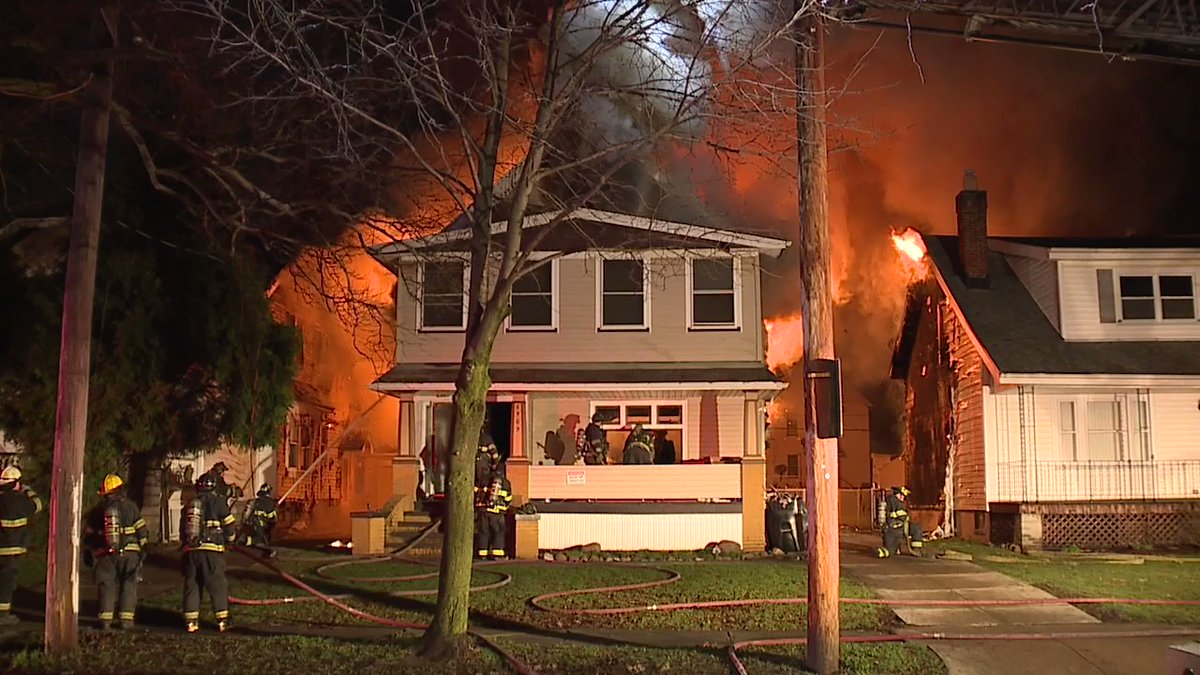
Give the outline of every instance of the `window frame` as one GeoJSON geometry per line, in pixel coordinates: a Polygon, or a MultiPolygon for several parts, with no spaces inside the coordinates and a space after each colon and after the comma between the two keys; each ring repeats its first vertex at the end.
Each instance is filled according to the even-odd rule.
{"type": "Polygon", "coordinates": [[[1132,269],[1117,270],[1113,274],[1113,298],[1117,323],[1143,324],[1160,323],[1178,323],[1195,322],[1200,320],[1200,305],[1198,295],[1198,287],[1200,280],[1195,272],[1187,271],[1173,271],[1132,269]],[[1163,300],[1185,300],[1188,296],[1163,296],[1161,289],[1160,277],[1185,277],[1191,279],[1192,292],[1191,296],[1193,312],[1192,317],[1174,318],[1163,318],[1163,300]],[[1154,311],[1154,318],[1125,318],[1124,303],[1126,299],[1121,290],[1121,279],[1138,277],[1150,278],[1152,286],[1152,296],[1129,297],[1130,299],[1152,300],[1154,311]]]}
{"type": "Polygon", "coordinates": [[[686,308],[687,330],[692,331],[740,331],[742,327],[742,256],[730,254],[720,255],[711,255],[689,254],[686,263],[686,308]],[[730,260],[732,264],[732,289],[728,291],[722,290],[718,291],[706,290],[697,292],[694,285],[694,265],[697,260],[730,260]],[[695,318],[695,299],[697,295],[722,295],[731,291],[733,298],[733,321],[729,323],[711,323],[697,324],[695,318]]]}
{"type": "MultiPolygon", "coordinates": [[[[555,258],[544,264],[550,268],[551,320],[550,325],[538,326],[513,325],[512,320],[513,315],[512,306],[512,300],[518,295],[514,288],[513,296],[510,300],[510,310],[505,320],[505,332],[555,332],[559,330],[560,307],[560,272],[559,259],[555,258]]],[[[536,294],[527,294],[531,296],[536,294]]]]}
{"type": "Polygon", "coordinates": [[[1084,463],[1093,462],[1148,462],[1154,460],[1154,415],[1152,395],[1148,392],[1141,393],[1123,393],[1066,395],[1054,397],[1055,416],[1054,443],[1059,461],[1084,463]],[[1092,458],[1090,438],[1093,430],[1090,419],[1089,404],[1094,402],[1115,403],[1120,417],[1116,436],[1119,446],[1117,459],[1096,459],[1092,458]],[[1073,405],[1074,432],[1064,432],[1062,408],[1066,402],[1073,405]],[[1062,441],[1064,433],[1072,433],[1075,440],[1075,450],[1073,457],[1062,441]]]}
{"type": "Polygon", "coordinates": [[[591,420],[599,408],[619,408],[619,415],[615,422],[599,425],[606,432],[632,429],[632,423],[627,423],[627,408],[650,406],[651,410],[651,423],[641,423],[645,430],[654,431],[659,429],[670,430],[678,430],[680,435],[680,443],[676,450],[676,464],[682,463],[688,437],[688,414],[686,401],[682,399],[648,399],[642,400],[630,399],[614,400],[594,399],[589,402],[589,411],[588,420],[591,420]],[[680,414],[678,423],[664,423],[659,421],[659,407],[679,407],[680,414]]]}
{"type": "MultiPolygon", "coordinates": [[[[596,332],[651,332],[651,308],[650,259],[644,255],[630,255],[618,257],[597,257],[596,282],[596,332]],[[640,262],[643,272],[642,288],[643,306],[643,319],[641,324],[604,325],[604,273],[605,263],[611,261],[635,261],[640,262]]],[[[618,294],[622,292],[612,292],[618,294]]]]}
{"type": "Polygon", "coordinates": [[[418,263],[418,275],[417,300],[416,304],[418,332],[429,333],[442,333],[465,332],[468,315],[468,305],[470,264],[464,259],[459,257],[422,261],[418,263]],[[463,287],[461,302],[462,311],[459,326],[425,326],[424,310],[425,306],[425,286],[426,266],[430,264],[457,264],[462,265],[463,287]]]}

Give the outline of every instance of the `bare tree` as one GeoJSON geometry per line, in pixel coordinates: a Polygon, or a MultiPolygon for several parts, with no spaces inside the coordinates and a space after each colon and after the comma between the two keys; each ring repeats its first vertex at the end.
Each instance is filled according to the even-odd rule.
{"type": "Polygon", "coordinates": [[[299,113],[324,155],[298,159],[300,165],[331,160],[370,187],[360,212],[345,214],[358,225],[349,248],[435,231],[450,223],[469,234],[468,318],[455,392],[445,541],[435,619],[425,638],[426,655],[450,656],[467,630],[473,525],[473,465],[485,408],[493,343],[509,308],[514,283],[549,260],[537,251],[553,231],[572,226],[572,214],[611,193],[621,175],[659,152],[709,141],[714,128],[761,128],[766,117],[783,112],[794,114],[795,87],[789,28],[798,18],[820,10],[817,4],[785,5],[778,2],[607,0],[533,2],[424,0],[399,10],[386,1],[172,0],[173,9],[214,25],[208,48],[240,90],[230,114],[255,116],[255,125],[280,126],[299,113]],[[379,157],[391,158],[381,175],[379,157]]]}

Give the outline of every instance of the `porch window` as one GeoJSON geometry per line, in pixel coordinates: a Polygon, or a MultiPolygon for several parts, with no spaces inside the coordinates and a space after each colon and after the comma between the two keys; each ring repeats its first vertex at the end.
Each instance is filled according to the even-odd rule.
{"type": "Polygon", "coordinates": [[[600,329],[645,329],[649,327],[646,285],[646,268],[643,260],[602,260],[601,267],[600,329]]]}
{"type": "Polygon", "coordinates": [[[640,424],[657,437],[661,431],[665,439],[675,445],[675,462],[681,461],[684,449],[684,403],[675,401],[651,402],[642,401],[612,402],[593,402],[591,409],[593,415],[598,414],[603,418],[599,425],[605,430],[610,446],[610,459],[619,463],[620,452],[633,425],[640,424]]]}
{"type": "Polygon", "coordinates": [[[1088,459],[1096,461],[1116,461],[1122,459],[1121,445],[1122,427],[1121,405],[1118,401],[1094,401],[1088,401],[1088,459]]]}
{"type": "Polygon", "coordinates": [[[421,266],[420,292],[421,316],[421,328],[427,330],[464,330],[466,326],[466,264],[461,261],[424,262],[421,266]]]}
{"type": "Polygon", "coordinates": [[[509,319],[509,330],[547,330],[556,328],[555,273],[558,261],[551,261],[536,268],[514,282],[511,301],[511,313],[509,319]]]}
{"type": "Polygon", "coordinates": [[[689,308],[690,314],[689,329],[738,328],[738,291],[739,263],[737,259],[732,258],[693,258],[689,264],[690,291],[689,308]]]}
{"type": "Polygon", "coordinates": [[[1079,460],[1079,445],[1078,441],[1074,401],[1061,401],[1059,405],[1060,425],[1059,424],[1061,456],[1065,459],[1079,460]]]}
{"type": "Polygon", "coordinates": [[[1194,278],[1190,275],[1121,275],[1118,284],[1122,320],[1190,320],[1196,318],[1194,278]]]}

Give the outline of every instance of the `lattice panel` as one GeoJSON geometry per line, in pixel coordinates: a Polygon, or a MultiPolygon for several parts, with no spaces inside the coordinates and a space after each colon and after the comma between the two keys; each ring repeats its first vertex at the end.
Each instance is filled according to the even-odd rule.
{"type": "Polygon", "coordinates": [[[1184,543],[1186,513],[1129,513],[1077,514],[1042,514],[1042,543],[1046,548],[1055,549],[1071,546],[1094,550],[1125,548],[1136,545],[1175,545],[1184,543]]]}

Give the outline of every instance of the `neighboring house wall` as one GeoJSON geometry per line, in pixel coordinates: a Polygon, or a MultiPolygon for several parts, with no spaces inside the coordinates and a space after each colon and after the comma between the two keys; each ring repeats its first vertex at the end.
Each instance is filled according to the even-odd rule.
{"type": "MultiPolygon", "coordinates": [[[[581,362],[754,362],[763,360],[757,255],[740,255],[739,298],[739,326],[735,329],[707,330],[688,329],[688,278],[682,253],[666,253],[667,257],[648,258],[647,296],[650,309],[649,330],[598,330],[598,257],[567,257],[556,261],[556,330],[500,330],[492,354],[495,363],[581,362]]],[[[398,310],[400,345],[397,361],[409,363],[453,363],[460,360],[464,333],[451,331],[419,331],[419,273],[417,264],[401,265],[398,310]]]]}
{"type": "Polygon", "coordinates": [[[1124,320],[1122,316],[1119,279],[1122,275],[1157,275],[1189,276],[1193,278],[1193,299],[1198,286],[1197,277],[1200,273],[1200,264],[1194,261],[1164,262],[1132,262],[1135,258],[1129,257],[1124,261],[1063,261],[1059,263],[1062,318],[1060,331],[1066,341],[1157,340],[1200,339],[1200,322],[1195,319],[1164,321],[1157,320],[1139,321],[1124,320]],[[1105,303],[1114,314],[1102,319],[1101,304],[1101,292],[1105,294],[1105,303]]]}
{"type": "Polygon", "coordinates": [[[995,429],[989,436],[989,461],[997,477],[989,496],[992,502],[1045,502],[1183,499],[1200,497],[1200,449],[1195,440],[1195,430],[1200,424],[1200,412],[1196,408],[1200,391],[1164,391],[1129,389],[1026,386],[988,395],[988,416],[995,429]],[[1114,424],[1111,412],[1119,412],[1114,424]]]}
{"type": "Polygon", "coordinates": [[[1017,276],[1029,291],[1035,301],[1054,327],[1061,331],[1060,305],[1058,273],[1058,266],[1056,261],[1036,259],[1018,256],[1008,256],[1007,261],[1017,276]]]}

